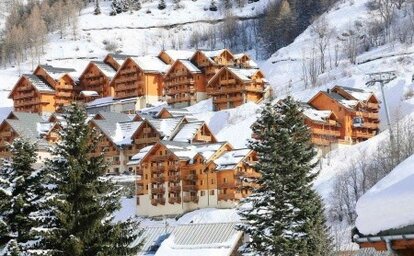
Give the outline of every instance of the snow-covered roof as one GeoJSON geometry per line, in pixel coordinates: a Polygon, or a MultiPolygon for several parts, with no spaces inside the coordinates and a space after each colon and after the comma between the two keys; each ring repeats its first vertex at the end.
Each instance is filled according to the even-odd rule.
{"type": "Polygon", "coordinates": [[[49,65],[38,65],[42,68],[55,80],[57,80],[63,76],[63,75],[68,74],[70,75],[71,74],[77,73],[77,70],[72,68],[66,68],[56,67],[49,65]]]}
{"type": "Polygon", "coordinates": [[[251,81],[253,76],[258,72],[258,69],[251,69],[253,68],[245,69],[233,68],[229,67],[228,69],[240,79],[240,80],[245,81],[251,81]]]}
{"type": "Polygon", "coordinates": [[[234,150],[226,152],[213,162],[217,165],[216,169],[219,170],[226,170],[233,169],[252,151],[249,149],[234,149],[234,150]]]}
{"type": "Polygon", "coordinates": [[[46,133],[54,124],[47,122],[39,115],[35,113],[16,112],[12,112],[12,115],[16,118],[7,118],[3,121],[7,123],[13,128],[11,129],[15,130],[19,135],[19,136],[27,139],[32,142],[38,142],[42,135],[46,133]]]}
{"type": "Polygon", "coordinates": [[[318,110],[309,105],[305,103],[301,105],[303,109],[303,113],[305,116],[306,117],[313,121],[318,122],[326,123],[331,115],[332,115],[332,111],[328,110],[318,110]]]}
{"type": "Polygon", "coordinates": [[[132,60],[145,72],[165,73],[167,72],[170,67],[170,65],[165,64],[162,60],[155,56],[141,56],[139,57],[131,57],[132,60]]]}
{"type": "Polygon", "coordinates": [[[192,147],[198,153],[202,155],[205,160],[211,160],[211,157],[227,142],[219,142],[217,143],[208,143],[196,144],[189,146],[192,147]]]}
{"type": "Polygon", "coordinates": [[[358,200],[356,207],[356,212],[358,216],[356,220],[356,226],[361,234],[368,235],[376,235],[382,231],[386,231],[392,229],[400,229],[414,224],[414,154],[400,164],[390,173],[375,185],[358,200]]]}
{"type": "Polygon", "coordinates": [[[102,72],[105,76],[109,78],[113,78],[115,76],[116,72],[116,70],[111,66],[104,62],[100,61],[93,61],[93,62],[102,72]]]}
{"type": "Polygon", "coordinates": [[[341,86],[337,86],[338,88],[342,88],[343,90],[349,94],[354,98],[359,101],[367,101],[372,96],[372,92],[367,91],[362,89],[349,87],[341,86]]]}
{"type": "Polygon", "coordinates": [[[339,103],[345,107],[349,109],[353,109],[358,105],[359,101],[355,100],[351,100],[347,99],[341,95],[335,92],[330,91],[326,93],[328,94],[327,95],[334,99],[339,103]]]}
{"type": "Polygon", "coordinates": [[[121,122],[116,124],[116,127],[115,134],[112,138],[115,144],[119,146],[132,144],[132,137],[136,130],[141,126],[143,122],[131,121],[127,121],[129,122],[121,122]]]}
{"type": "Polygon", "coordinates": [[[165,50],[164,52],[174,61],[179,60],[177,59],[183,60],[187,60],[191,58],[194,54],[194,51],[178,50],[165,50]]]}
{"type": "Polygon", "coordinates": [[[142,236],[141,236],[135,241],[131,244],[134,245],[143,242],[143,245],[141,246],[137,255],[154,255],[156,251],[159,247],[162,242],[162,238],[165,234],[169,234],[173,231],[175,227],[173,226],[164,226],[166,227],[158,226],[152,226],[154,227],[148,226],[150,227],[146,226],[142,229],[144,230],[142,236]]]}
{"type": "Polygon", "coordinates": [[[183,124],[177,134],[174,136],[173,141],[187,142],[191,142],[192,141],[199,130],[204,124],[204,122],[190,122],[192,123],[183,124]]]}
{"type": "Polygon", "coordinates": [[[187,60],[179,60],[179,62],[181,62],[189,72],[194,73],[201,73],[201,72],[191,61],[187,60]]]}
{"type": "Polygon", "coordinates": [[[120,54],[116,53],[114,54],[109,54],[109,56],[110,56],[120,65],[122,65],[126,59],[130,57],[134,57],[136,55],[120,54]]]}
{"type": "Polygon", "coordinates": [[[139,165],[143,159],[148,153],[155,145],[149,145],[139,150],[139,152],[133,156],[132,156],[131,160],[126,164],[128,165],[139,165]]]}
{"type": "Polygon", "coordinates": [[[87,103],[86,105],[89,107],[101,105],[105,105],[109,104],[113,102],[113,97],[104,97],[102,98],[98,98],[92,101],[87,103]]]}
{"type": "Polygon", "coordinates": [[[86,91],[82,91],[81,90],[80,95],[88,97],[99,97],[99,94],[95,91],[90,91],[84,90],[86,91]]]}
{"type": "Polygon", "coordinates": [[[221,49],[219,50],[207,51],[205,50],[201,51],[205,54],[204,55],[210,58],[212,58],[216,57],[220,55],[225,51],[227,50],[225,49],[221,49]]]}
{"type": "Polygon", "coordinates": [[[153,126],[159,131],[164,138],[165,139],[171,139],[171,138],[175,133],[179,127],[179,125],[183,122],[184,118],[180,117],[175,118],[155,119],[148,119],[148,120],[151,124],[153,126]]]}
{"type": "Polygon", "coordinates": [[[37,90],[41,92],[47,92],[54,93],[55,91],[54,89],[39,77],[35,75],[30,74],[27,74],[23,75],[36,89],[37,90]]]}
{"type": "Polygon", "coordinates": [[[232,223],[217,223],[191,224],[179,225],[175,227],[167,239],[163,241],[160,247],[157,251],[155,255],[171,255],[190,256],[194,255],[201,256],[224,256],[231,255],[235,249],[237,251],[237,244],[242,237],[242,232],[236,230],[237,221],[232,223]]]}

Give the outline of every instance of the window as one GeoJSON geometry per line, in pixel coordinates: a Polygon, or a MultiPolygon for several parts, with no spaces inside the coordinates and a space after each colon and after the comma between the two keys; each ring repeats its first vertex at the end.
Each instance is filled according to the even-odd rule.
{"type": "Polygon", "coordinates": [[[146,190],[148,190],[148,183],[146,186],[146,190]]]}
{"type": "Polygon", "coordinates": [[[202,170],[199,171],[200,175],[204,172],[202,170]]]}
{"type": "Polygon", "coordinates": [[[205,196],[205,191],[200,191],[200,196],[205,196]]]}
{"type": "Polygon", "coordinates": [[[145,174],[145,179],[148,179],[148,174],[145,174]]]}
{"type": "Polygon", "coordinates": [[[210,190],[210,195],[214,195],[215,194],[214,190],[210,190]]]}
{"type": "Polygon", "coordinates": [[[227,183],[227,178],[223,178],[223,182],[226,183],[227,183]]]}
{"type": "Polygon", "coordinates": [[[138,195],[136,198],[136,204],[139,205],[140,205],[140,198],[138,195]]]}
{"type": "Polygon", "coordinates": [[[204,182],[203,180],[200,180],[200,186],[203,186],[204,182]]]}
{"type": "Polygon", "coordinates": [[[211,179],[211,184],[214,184],[214,179],[211,179]]]}

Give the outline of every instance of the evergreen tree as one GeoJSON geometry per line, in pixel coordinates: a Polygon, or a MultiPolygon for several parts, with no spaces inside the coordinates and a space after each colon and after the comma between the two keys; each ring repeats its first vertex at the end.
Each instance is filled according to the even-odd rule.
{"type": "Polygon", "coordinates": [[[99,4],[99,0],[95,0],[95,4],[94,15],[98,15],[101,14],[100,5],[99,4]]]}
{"type": "Polygon", "coordinates": [[[218,10],[216,4],[214,0],[211,0],[211,3],[209,9],[211,11],[217,11],[218,10]]]}
{"type": "Polygon", "coordinates": [[[52,187],[53,199],[50,203],[52,214],[45,237],[46,242],[44,248],[58,255],[82,256],[103,255],[136,255],[138,246],[129,246],[141,233],[137,222],[131,219],[123,223],[113,223],[113,213],[120,208],[120,196],[121,190],[115,186],[111,180],[103,176],[106,172],[106,166],[103,155],[95,156],[90,155],[96,150],[97,143],[100,138],[93,129],[86,124],[86,114],[78,105],[74,104],[69,107],[65,116],[66,126],[60,133],[61,140],[55,147],[52,153],[52,158],[45,163],[45,168],[52,178],[48,187],[52,187]]]}
{"type": "Polygon", "coordinates": [[[310,140],[310,134],[304,120],[298,104],[290,96],[273,106],[269,103],[263,108],[261,116],[253,126],[254,139],[250,143],[250,148],[258,153],[258,161],[254,168],[261,176],[257,181],[259,188],[253,191],[252,195],[244,200],[239,208],[239,213],[246,222],[238,227],[250,236],[251,240],[242,246],[240,250],[245,253],[251,253],[255,255],[271,255],[278,256],[299,255],[304,256],[327,255],[331,252],[330,241],[327,234],[321,198],[312,188],[313,182],[318,173],[313,171],[317,163],[315,159],[316,153],[310,140]]]}
{"type": "Polygon", "coordinates": [[[165,9],[166,7],[165,0],[160,0],[160,1],[158,5],[158,9],[161,10],[165,9]]]}
{"type": "Polygon", "coordinates": [[[35,170],[32,165],[36,163],[37,156],[36,151],[36,146],[21,138],[14,140],[10,148],[12,155],[11,161],[5,161],[0,171],[0,194],[2,198],[0,201],[0,247],[7,247],[4,251],[5,255],[19,255],[24,254],[31,250],[36,248],[41,239],[33,229],[39,226],[40,221],[37,217],[42,207],[41,203],[43,187],[42,186],[42,170],[35,170]]]}
{"type": "Polygon", "coordinates": [[[137,11],[141,9],[141,5],[140,0],[129,0],[131,1],[130,4],[130,10],[135,11],[137,11]]]}

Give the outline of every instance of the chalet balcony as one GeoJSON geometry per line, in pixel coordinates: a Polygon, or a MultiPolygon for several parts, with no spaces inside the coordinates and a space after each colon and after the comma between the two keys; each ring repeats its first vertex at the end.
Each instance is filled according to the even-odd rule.
{"type": "Polygon", "coordinates": [[[354,113],[356,114],[354,115],[361,117],[363,117],[371,119],[379,119],[379,113],[369,112],[358,111],[354,113]]]}
{"type": "Polygon", "coordinates": [[[252,181],[250,181],[238,180],[236,183],[237,187],[242,188],[248,188],[252,189],[254,188],[258,188],[258,184],[252,181]]]}
{"type": "Polygon", "coordinates": [[[151,137],[147,138],[139,138],[134,140],[134,143],[137,144],[151,144],[155,143],[159,141],[159,138],[157,137],[151,137]]]}
{"type": "Polygon", "coordinates": [[[159,198],[155,199],[151,199],[151,204],[154,206],[159,205],[157,204],[165,205],[165,198],[159,198]]]}
{"type": "Polygon", "coordinates": [[[154,194],[163,194],[165,193],[165,189],[162,187],[158,187],[160,188],[151,188],[151,193],[154,194]]]}
{"type": "Polygon", "coordinates": [[[33,90],[33,87],[32,87],[28,85],[24,85],[26,86],[22,86],[17,89],[17,91],[20,91],[18,92],[23,91],[33,90]]]}
{"type": "Polygon", "coordinates": [[[363,126],[364,128],[373,129],[379,129],[379,123],[365,122],[364,121],[363,126]]]}
{"type": "Polygon", "coordinates": [[[143,169],[140,168],[136,170],[136,175],[143,176],[144,172],[143,169]]]}
{"type": "Polygon", "coordinates": [[[114,160],[110,163],[113,165],[119,165],[122,163],[118,160],[114,160]]]}
{"type": "Polygon", "coordinates": [[[44,99],[41,100],[37,98],[33,98],[33,99],[27,101],[19,102],[15,102],[15,107],[21,107],[35,105],[45,104],[49,104],[49,101],[48,101],[44,99]]]}
{"type": "Polygon", "coordinates": [[[244,88],[241,86],[223,86],[219,88],[213,87],[211,87],[207,88],[207,94],[212,95],[228,94],[233,93],[239,93],[243,92],[244,88]]]}
{"type": "Polygon", "coordinates": [[[177,193],[181,192],[181,186],[177,185],[175,186],[170,186],[169,188],[169,192],[173,193],[177,193]]]}
{"type": "Polygon", "coordinates": [[[161,184],[165,182],[165,178],[163,176],[160,176],[156,177],[152,177],[151,180],[152,183],[161,184]]]}
{"type": "Polygon", "coordinates": [[[214,103],[219,103],[236,102],[241,102],[243,101],[243,97],[241,96],[234,96],[232,97],[228,97],[216,98],[212,101],[214,101],[214,103]]]}
{"type": "Polygon", "coordinates": [[[169,181],[170,182],[177,183],[181,181],[181,176],[179,175],[170,175],[168,179],[169,181]]]}
{"type": "Polygon", "coordinates": [[[0,134],[1,139],[2,138],[11,137],[12,136],[12,132],[10,131],[5,131],[1,133],[0,134]]]}
{"type": "Polygon", "coordinates": [[[338,140],[334,139],[329,139],[318,137],[312,137],[311,139],[312,143],[318,146],[329,146],[329,145],[334,143],[338,140]]]}
{"type": "Polygon", "coordinates": [[[314,134],[319,135],[325,135],[339,137],[340,135],[340,131],[338,130],[334,130],[327,128],[328,129],[316,128],[311,128],[311,132],[314,134]]]}
{"type": "Polygon", "coordinates": [[[136,92],[127,93],[123,92],[116,92],[115,95],[116,98],[126,98],[138,96],[136,92]]]}
{"type": "Polygon", "coordinates": [[[157,174],[164,173],[165,169],[165,167],[152,167],[151,170],[151,174],[157,174]]]}
{"type": "Polygon", "coordinates": [[[72,85],[59,84],[57,88],[59,89],[68,90],[73,90],[74,89],[72,85]]]}
{"type": "Polygon", "coordinates": [[[375,134],[371,132],[369,132],[356,130],[352,132],[352,137],[355,138],[359,138],[368,139],[374,136],[375,136],[375,134]]]}
{"type": "Polygon", "coordinates": [[[188,87],[174,88],[169,88],[166,90],[166,94],[169,95],[174,95],[186,93],[195,93],[196,91],[196,89],[192,86],[188,87]]]}
{"type": "Polygon", "coordinates": [[[143,195],[144,193],[144,187],[142,186],[137,186],[136,193],[138,195],[143,195]]]}
{"type": "Polygon", "coordinates": [[[168,155],[155,155],[151,157],[152,161],[158,161],[156,162],[167,161],[170,157],[169,153],[168,155]]]}
{"type": "Polygon", "coordinates": [[[232,189],[237,187],[235,183],[220,183],[222,184],[218,184],[218,188],[221,189],[232,189]]]}
{"type": "Polygon", "coordinates": [[[60,97],[69,97],[69,98],[73,97],[73,94],[70,92],[63,92],[61,91],[57,93],[57,96],[60,97]]]}
{"type": "Polygon", "coordinates": [[[211,136],[205,135],[201,135],[197,136],[197,141],[203,141],[207,142],[211,141],[211,136]]]}
{"type": "Polygon", "coordinates": [[[194,203],[198,203],[198,198],[199,200],[198,196],[184,196],[183,199],[184,202],[187,203],[193,202],[194,203]]]}
{"type": "Polygon", "coordinates": [[[256,178],[260,177],[260,174],[253,172],[249,172],[237,171],[236,173],[236,177],[252,178],[256,178]]]}
{"type": "Polygon", "coordinates": [[[193,181],[197,179],[197,175],[195,174],[188,174],[190,175],[186,175],[184,179],[186,180],[193,181]]]}
{"type": "Polygon", "coordinates": [[[72,101],[70,99],[66,99],[58,98],[55,100],[55,103],[58,105],[63,105],[68,104],[72,101]]]}
{"type": "Polygon", "coordinates": [[[24,93],[19,93],[13,96],[14,101],[15,100],[18,99],[31,98],[35,97],[35,93],[33,90],[32,92],[24,93]]]}
{"type": "Polygon", "coordinates": [[[179,203],[177,204],[181,203],[181,197],[170,197],[168,200],[168,201],[170,204],[179,203]]]}
{"type": "Polygon", "coordinates": [[[375,103],[367,103],[367,107],[370,109],[377,110],[379,109],[379,104],[375,103]]]}
{"type": "Polygon", "coordinates": [[[226,80],[220,80],[220,84],[224,85],[235,84],[236,82],[236,80],[234,79],[230,79],[226,80]]]}
{"type": "Polygon", "coordinates": [[[180,97],[167,99],[167,101],[170,105],[171,104],[182,102],[191,102],[191,101],[193,97],[194,102],[196,99],[195,97],[186,96],[184,97],[180,97]]]}
{"type": "Polygon", "coordinates": [[[196,185],[183,185],[183,191],[188,192],[192,191],[196,191],[198,190],[198,186],[196,185]]]}

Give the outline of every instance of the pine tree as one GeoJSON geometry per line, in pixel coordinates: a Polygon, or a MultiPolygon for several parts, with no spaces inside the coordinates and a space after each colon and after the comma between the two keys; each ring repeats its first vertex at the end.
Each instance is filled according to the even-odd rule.
{"type": "Polygon", "coordinates": [[[131,1],[130,4],[130,10],[135,11],[137,11],[141,9],[141,5],[140,0],[129,0],[131,1]]]}
{"type": "Polygon", "coordinates": [[[86,114],[79,105],[74,104],[69,107],[65,116],[66,126],[60,134],[61,140],[55,147],[52,153],[52,159],[45,162],[45,168],[52,178],[49,187],[53,187],[54,199],[49,203],[53,214],[47,230],[44,248],[58,255],[84,256],[101,255],[135,255],[139,246],[129,246],[141,233],[138,223],[131,219],[123,223],[113,223],[113,213],[120,208],[120,191],[110,179],[104,177],[107,167],[103,155],[92,156],[91,152],[95,151],[99,137],[94,130],[86,124],[86,114]]]}
{"type": "Polygon", "coordinates": [[[317,164],[315,160],[316,153],[311,143],[308,129],[304,122],[298,103],[289,97],[273,106],[269,103],[265,105],[258,120],[253,126],[254,139],[250,143],[250,148],[257,152],[259,159],[254,169],[262,175],[256,182],[261,186],[254,191],[251,196],[246,198],[239,207],[239,213],[245,221],[239,228],[250,236],[251,240],[242,246],[240,250],[245,253],[251,253],[255,255],[272,255],[276,256],[297,255],[329,255],[331,249],[324,218],[322,200],[312,187],[312,183],[317,175],[313,170],[317,164]]]}
{"type": "Polygon", "coordinates": [[[21,255],[37,247],[42,238],[33,230],[40,225],[40,220],[36,217],[41,210],[42,191],[44,190],[42,185],[43,179],[42,170],[34,170],[33,165],[37,162],[36,146],[23,139],[19,138],[14,141],[10,148],[12,155],[11,161],[5,161],[0,171],[0,194],[2,198],[0,202],[0,247],[6,247],[5,254],[14,255],[21,255]]]}
{"type": "Polygon", "coordinates": [[[160,1],[158,5],[158,9],[161,10],[165,9],[166,7],[165,0],[160,0],[160,1]]]}

